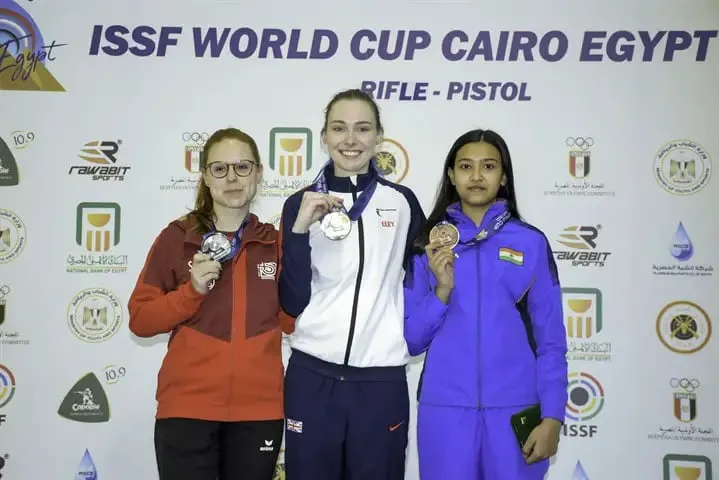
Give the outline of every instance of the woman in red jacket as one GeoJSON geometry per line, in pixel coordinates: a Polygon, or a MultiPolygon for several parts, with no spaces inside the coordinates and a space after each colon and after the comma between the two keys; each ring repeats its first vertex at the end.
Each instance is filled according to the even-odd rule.
{"type": "Polygon", "coordinates": [[[249,209],[263,175],[256,142],[243,131],[230,128],[217,131],[206,142],[200,162],[202,171],[194,211],[166,226],[153,243],[129,302],[130,328],[136,336],[149,337],[170,332],[168,350],[158,375],[155,447],[160,480],[272,480],[283,434],[283,368],[281,350],[281,328],[290,333],[293,327],[291,318],[282,313],[278,302],[277,283],[281,249],[279,234],[271,224],[262,223],[249,209]]]}

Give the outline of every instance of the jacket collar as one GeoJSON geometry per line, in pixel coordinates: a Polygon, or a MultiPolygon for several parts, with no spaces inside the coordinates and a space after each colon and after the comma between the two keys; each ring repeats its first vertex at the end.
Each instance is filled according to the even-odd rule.
{"type": "Polygon", "coordinates": [[[479,227],[477,227],[473,220],[462,212],[460,202],[456,202],[447,207],[446,214],[448,218],[457,228],[460,234],[460,242],[464,243],[473,239],[483,230],[487,232],[494,227],[494,222],[497,217],[508,211],[508,205],[505,199],[497,199],[490,207],[485,214],[479,227]]]}
{"type": "MultiPolygon", "coordinates": [[[[334,162],[331,161],[324,169],[324,173],[328,190],[343,193],[349,193],[353,190],[351,188],[352,182],[350,177],[339,177],[335,176],[334,162]]],[[[368,173],[356,175],[356,191],[363,191],[372,181],[378,177],[377,173],[370,162],[368,173]]]]}
{"type": "MultiPolygon", "coordinates": [[[[271,224],[267,224],[260,222],[257,216],[252,213],[248,213],[248,221],[243,232],[242,239],[242,245],[254,241],[264,242],[271,241],[274,228],[271,224]]],[[[198,224],[193,217],[189,217],[187,221],[184,242],[199,246],[202,244],[202,235],[193,228],[198,224]]]]}

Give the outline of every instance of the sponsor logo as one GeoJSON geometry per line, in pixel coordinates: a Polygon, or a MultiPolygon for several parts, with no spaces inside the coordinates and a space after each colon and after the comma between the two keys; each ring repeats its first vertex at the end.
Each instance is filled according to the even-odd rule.
{"type": "Polygon", "coordinates": [[[568,399],[565,411],[565,415],[569,421],[562,426],[563,435],[571,437],[594,437],[598,432],[598,426],[590,421],[596,418],[602,410],[605,402],[605,395],[603,387],[595,377],[585,372],[570,372],[568,379],[568,399]]]}
{"type": "Polygon", "coordinates": [[[21,218],[12,211],[0,208],[0,264],[9,263],[17,258],[22,252],[26,244],[26,228],[21,218]]]}
{"type": "Polygon", "coordinates": [[[44,38],[39,27],[30,14],[14,0],[3,0],[0,4],[0,68],[0,90],[29,91],[64,92],[64,88],[51,73],[49,69],[50,65],[57,60],[59,48],[67,45],[53,40],[49,42],[44,38]]]}
{"type": "Polygon", "coordinates": [[[286,197],[299,190],[311,184],[313,178],[307,173],[312,169],[313,159],[313,137],[310,129],[302,127],[275,127],[270,132],[269,144],[270,148],[269,162],[268,162],[270,173],[263,178],[260,195],[267,197],[286,197]]]}
{"type": "Polygon", "coordinates": [[[711,338],[711,322],[707,313],[697,304],[687,301],[675,301],[665,306],[657,316],[656,325],[657,334],[662,344],[673,352],[681,354],[691,354],[699,351],[705,347],[711,338]]]}
{"type": "Polygon", "coordinates": [[[70,420],[85,423],[101,423],[110,421],[110,407],[108,398],[102,386],[94,373],[88,373],[77,381],[68,392],[62,401],[57,413],[62,417],[70,420]]]}
{"type": "Polygon", "coordinates": [[[401,183],[406,176],[409,170],[409,156],[405,148],[397,141],[385,137],[375,151],[376,167],[386,179],[395,183],[401,183]]]}
{"type": "Polygon", "coordinates": [[[691,140],[683,139],[670,142],[662,146],[655,156],[653,168],[656,181],[665,191],[675,195],[687,196],[697,193],[707,185],[711,177],[712,168],[710,154],[699,144],[691,140]]]}
{"type": "Polygon", "coordinates": [[[700,455],[674,454],[666,454],[663,459],[663,480],[712,480],[712,463],[708,457],[700,455]]]}
{"type": "Polygon", "coordinates": [[[108,340],[115,335],[122,325],[123,308],[117,296],[112,292],[104,288],[90,288],[81,291],[72,299],[68,307],[68,324],[71,331],[77,338],[90,343],[99,343],[108,340]]]}
{"type": "Polygon", "coordinates": [[[575,225],[565,228],[557,237],[556,242],[566,248],[559,250],[554,250],[553,252],[557,260],[563,262],[571,262],[571,266],[576,267],[604,267],[611,253],[598,248],[597,238],[602,230],[602,226],[575,225]]]}
{"type": "Polygon", "coordinates": [[[15,394],[16,388],[15,378],[11,370],[4,365],[0,364],[0,408],[5,407],[11,401],[15,394]]]}
{"type": "Polygon", "coordinates": [[[81,460],[79,465],[75,476],[75,480],[97,480],[98,476],[97,474],[97,470],[88,449],[86,449],[81,460]]]}
{"type": "Polygon", "coordinates": [[[117,155],[122,144],[121,140],[115,141],[94,141],[86,143],[78,156],[88,163],[85,165],[77,165],[71,166],[68,174],[87,177],[95,181],[123,181],[131,168],[130,166],[115,165],[118,161],[117,155]]]}
{"type": "Polygon", "coordinates": [[[66,261],[66,271],[70,273],[124,273],[127,269],[127,255],[117,252],[115,247],[119,244],[121,237],[121,208],[119,204],[110,202],[84,202],[77,205],[76,216],[76,231],[75,242],[84,249],[84,253],[76,255],[70,254],[66,261]]]}

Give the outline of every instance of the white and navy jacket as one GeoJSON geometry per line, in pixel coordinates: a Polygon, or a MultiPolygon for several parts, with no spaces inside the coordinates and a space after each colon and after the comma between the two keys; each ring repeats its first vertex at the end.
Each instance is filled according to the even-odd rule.
{"type": "Polygon", "coordinates": [[[331,363],[356,367],[401,366],[408,362],[409,356],[403,330],[404,314],[403,280],[412,242],[422,227],[425,217],[417,198],[409,188],[392,183],[381,177],[371,167],[369,173],[351,177],[336,177],[331,163],[324,168],[329,193],[344,199],[344,206],[348,211],[363,189],[377,176],[378,182],[375,192],[359,219],[352,223],[351,233],[344,240],[329,240],[321,232],[319,222],[315,222],[305,234],[292,233],[303,195],[311,186],[290,196],[284,204],[281,221],[283,240],[282,267],[279,280],[279,297],[282,308],[297,319],[294,333],[290,337],[291,348],[331,363]]]}

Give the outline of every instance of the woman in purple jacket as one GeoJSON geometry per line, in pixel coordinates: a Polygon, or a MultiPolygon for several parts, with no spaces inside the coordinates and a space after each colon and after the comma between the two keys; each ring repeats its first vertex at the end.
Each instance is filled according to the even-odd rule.
{"type": "Polygon", "coordinates": [[[405,337],[412,356],[427,352],[418,391],[418,449],[421,480],[443,480],[454,478],[473,480],[542,480],[547,473],[549,458],[556,453],[567,400],[567,344],[561,304],[561,292],[557,270],[548,241],[542,232],[519,219],[509,150],[501,136],[491,130],[471,130],[457,139],[448,153],[435,206],[415,244],[417,251],[405,282],[405,337]],[[511,415],[539,404],[542,418],[521,449],[510,422],[511,415]]]}

